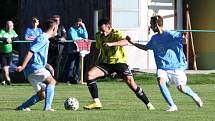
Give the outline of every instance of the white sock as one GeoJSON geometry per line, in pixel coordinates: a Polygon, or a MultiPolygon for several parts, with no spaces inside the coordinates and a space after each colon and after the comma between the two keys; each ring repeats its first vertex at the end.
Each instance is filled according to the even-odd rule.
{"type": "Polygon", "coordinates": [[[100,104],[101,103],[99,98],[94,98],[95,103],[99,103],[100,104]]]}

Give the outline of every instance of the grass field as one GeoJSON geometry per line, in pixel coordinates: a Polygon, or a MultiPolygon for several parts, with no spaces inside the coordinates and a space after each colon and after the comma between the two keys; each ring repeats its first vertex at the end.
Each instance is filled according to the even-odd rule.
{"type": "Polygon", "coordinates": [[[215,74],[203,75],[189,75],[190,82],[189,83],[193,90],[199,94],[204,102],[204,107],[200,109],[196,105],[192,100],[192,99],[180,93],[172,86],[170,88],[173,98],[179,109],[179,112],[167,112],[163,111],[168,107],[164,100],[161,94],[157,85],[153,74],[142,74],[134,76],[138,84],[143,88],[153,104],[157,109],[153,111],[148,111],[143,103],[136,98],[136,97],[121,80],[114,80],[113,82],[111,78],[98,81],[98,85],[100,92],[100,96],[103,106],[103,110],[95,110],[89,111],[82,108],[85,104],[88,104],[91,98],[87,88],[85,85],[73,85],[69,86],[61,83],[56,86],[55,95],[53,106],[58,112],[46,112],[42,111],[43,105],[44,102],[41,102],[36,105],[31,107],[32,111],[30,112],[14,111],[13,109],[29,97],[34,93],[31,86],[28,84],[15,84],[12,86],[0,86],[0,121],[68,121],[66,120],[73,121],[211,121],[215,120],[215,95],[214,97],[215,89],[214,83],[215,81],[215,74]],[[76,97],[80,103],[80,109],[76,111],[69,111],[64,109],[63,104],[65,99],[70,96],[76,97]]]}

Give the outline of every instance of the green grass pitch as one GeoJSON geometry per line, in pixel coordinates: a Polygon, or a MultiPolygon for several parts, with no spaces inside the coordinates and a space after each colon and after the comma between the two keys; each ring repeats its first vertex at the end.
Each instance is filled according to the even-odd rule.
{"type": "Polygon", "coordinates": [[[137,99],[135,95],[127,86],[127,85],[120,80],[114,80],[111,78],[103,79],[98,82],[99,92],[100,97],[103,107],[101,110],[84,110],[82,107],[87,104],[91,101],[90,95],[86,86],[87,85],[73,85],[69,86],[63,83],[58,84],[55,89],[55,95],[53,105],[53,107],[58,111],[54,112],[46,112],[42,111],[43,107],[44,101],[40,102],[34,106],[31,107],[32,111],[31,112],[15,111],[14,108],[35,93],[32,88],[29,84],[15,84],[12,86],[0,86],[0,121],[68,121],[135,121],[211,121],[215,120],[215,74],[203,75],[189,75],[188,78],[190,81],[189,83],[192,89],[200,95],[204,103],[203,108],[198,108],[192,99],[182,94],[177,91],[174,85],[170,87],[170,90],[173,98],[179,109],[177,112],[167,112],[163,111],[168,107],[162,96],[156,82],[153,74],[147,74],[143,74],[135,75],[135,78],[138,84],[142,87],[149,98],[157,110],[152,111],[148,111],[145,106],[141,101],[137,99]],[[71,111],[65,110],[63,104],[66,98],[71,96],[75,97],[79,100],[80,108],[76,111],[71,111]]]}

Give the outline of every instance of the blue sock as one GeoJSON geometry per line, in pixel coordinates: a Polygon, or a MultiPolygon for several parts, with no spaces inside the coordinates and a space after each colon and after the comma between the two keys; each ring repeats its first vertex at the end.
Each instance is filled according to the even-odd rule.
{"type": "Polygon", "coordinates": [[[185,94],[193,98],[194,99],[195,99],[199,96],[197,94],[193,92],[191,88],[188,86],[184,86],[184,90],[183,90],[185,94]]]}
{"type": "Polygon", "coordinates": [[[48,85],[47,86],[45,92],[45,103],[44,110],[50,109],[53,101],[54,95],[54,93],[55,85],[50,84],[48,85]]]}
{"type": "Polygon", "coordinates": [[[168,104],[170,106],[175,105],[172,98],[168,88],[167,87],[165,82],[164,84],[160,85],[159,84],[160,90],[164,98],[168,104]]]}
{"type": "Polygon", "coordinates": [[[40,97],[36,94],[34,95],[25,102],[20,106],[17,108],[21,110],[29,107],[35,104],[40,101],[39,98],[40,97]]]}

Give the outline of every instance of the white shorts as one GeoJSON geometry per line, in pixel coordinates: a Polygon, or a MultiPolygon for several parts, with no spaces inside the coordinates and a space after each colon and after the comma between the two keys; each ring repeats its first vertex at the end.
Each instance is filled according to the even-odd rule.
{"type": "Polygon", "coordinates": [[[157,72],[157,78],[162,78],[166,79],[167,83],[172,84],[176,84],[176,86],[182,85],[186,85],[187,81],[187,77],[184,71],[182,70],[166,70],[158,69],[157,72]]]}
{"type": "Polygon", "coordinates": [[[40,91],[41,90],[45,90],[46,86],[46,85],[47,84],[43,83],[47,78],[52,76],[50,72],[45,68],[40,68],[42,69],[37,70],[34,72],[30,74],[29,73],[28,80],[31,84],[36,92],[40,91]]]}

